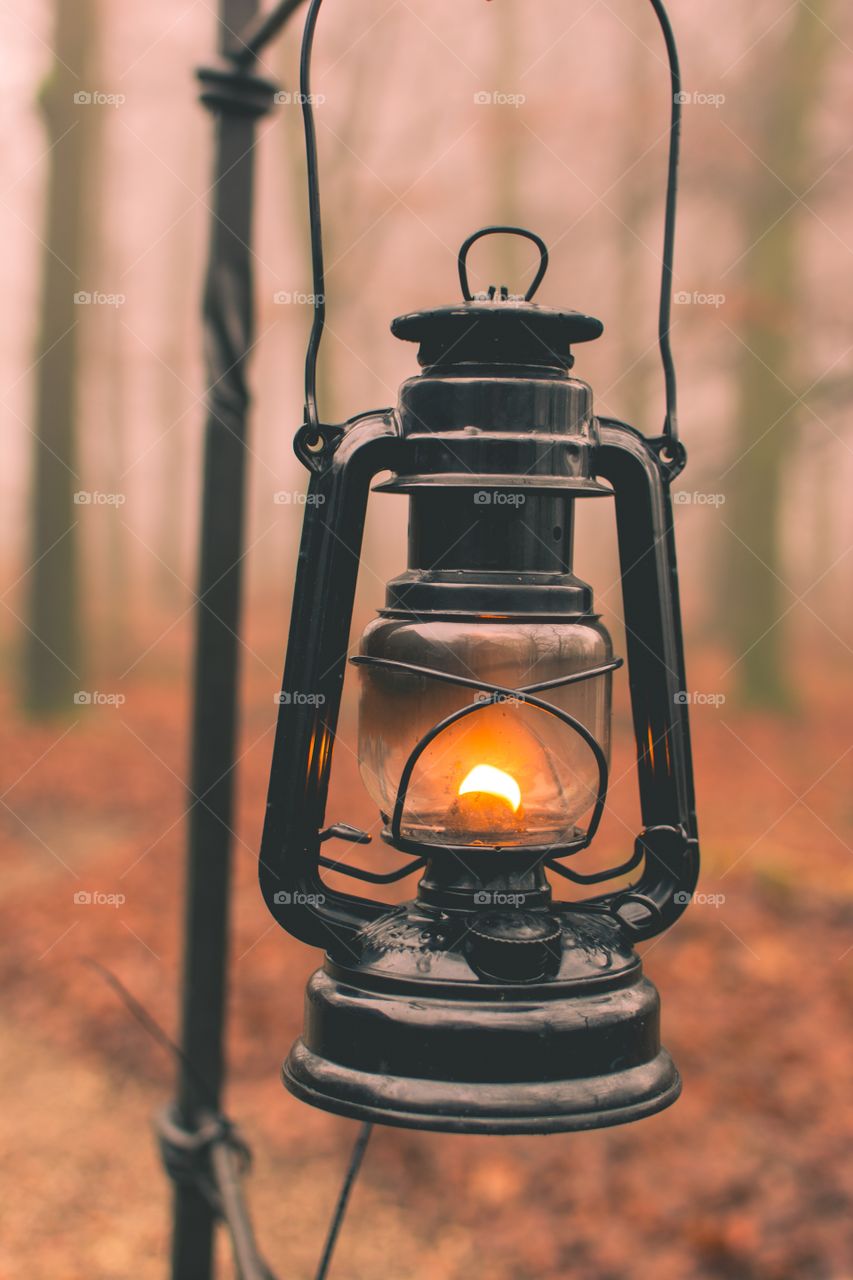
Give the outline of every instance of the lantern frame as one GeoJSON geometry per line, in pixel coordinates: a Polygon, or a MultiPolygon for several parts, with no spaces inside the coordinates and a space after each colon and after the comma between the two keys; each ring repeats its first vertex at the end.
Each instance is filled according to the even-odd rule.
{"type": "MultiPolygon", "coordinates": [[[[391,873],[372,873],[323,858],[319,849],[330,837],[352,839],[353,829],[339,823],[326,826],[325,815],[333,747],[343,685],[364,521],[371,483],[382,470],[404,471],[412,453],[401,433],[398,414],[391,410],[357,417],[331,436],[335,448],[313,457],[294,598],[300,603],[292,617],[282,689],[312,691],[312,701],[292,700],[281,704],[272,762],[267,813],[260,854],[260,884],[273,918],[302,941],[319,946],[346,945],[363,927],[388,910],[388,904],[330,890],[319,877],[323,864],[373,883],[388,883],[423,867],[421,848],[417,861],[391,873]]],[[[644,825],[629,863],[607,874],[633,869],[642,858],[646,865],[636,886],[592,899],[589,907],[619,914],[629,902],[646,904],[644,917],[623,922],[635,939],[651,938],[674,923],[691,898],[698,874],[696,823],[683,657],[668,464],[660,459],[660,447],[623,422],[600,418],[601,443],[594,450],[594,471],[613,485],[626,625],[626,643],[637,756],[641,813],[644,825]]],[[[435,448],[454,443],[452,433],[435,432],[435,448]]],[[[490,691],[531,699],[530,692],[493,687],[490,691]]],[[[395,846],[406,852],[407,842],[393,839],[395,846]]]]}

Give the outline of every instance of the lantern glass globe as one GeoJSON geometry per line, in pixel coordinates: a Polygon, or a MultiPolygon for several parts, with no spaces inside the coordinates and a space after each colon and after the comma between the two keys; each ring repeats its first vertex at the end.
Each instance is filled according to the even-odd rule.
{"type": "MultiPolygon", "coordinates": [[[[359,756],[362,779],[385,818],[392,814],[405,765],[423,737],[451,714],[477,701],[482,705],[476,711],[446,726],[431,740],[417,760],[407,791],[401,826],[401,835],[419,843],[510,847],[564,842],[572,837],[575,824],[594,802],[598,783],[597,765],[588,745],[570,727],[546,711],[504,694],[489,702],[489,694],[398,668],[369,665],[360,667],[359,756]]],[[[597,619],[537,622],[474,619],[417,621],[380,617],[368,627],[360,643],[363,656],[419,666],[513,690],[602,666],[613,658],[610,637],[597,619]]],[[[581,722],[609,754],[611,677],[609,673],[545,691],[541,697],[581,722]]]]}

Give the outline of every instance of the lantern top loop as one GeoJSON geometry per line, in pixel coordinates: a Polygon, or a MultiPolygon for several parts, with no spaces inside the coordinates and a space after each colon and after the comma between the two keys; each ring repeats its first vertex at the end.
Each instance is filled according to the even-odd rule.
{"type": "MultiPolygon", "coordinates": [[[[535,277],[523,297],[523,302],[530,302],[542,281],[547,270],[549,262],[549,254],[545,242],[535,233],[522,227],[506,225],[492,225],[481,228],[466,239],[460,248],[458,255],[458,265],[460,284],[464,300],[471,303],[474,299],[470,289],[467,267],[467,257],[472,246],[482,238],[495,234],[509,234],[528,239],[536,245],[540,253],[540,261],[535,277]]],[[[506,286],[502,285],[499,292],[494,285],[488,291],[488,300],[495,300],[496,293],[501,301],[511,300],[506,286]]],[[[513,296],[512,300],[516,301],[521,300],[513,296]]]]}
{"type": "Polygon", "coordinates": [[[519,368],[565,374],[572,366],[571,344],[595,340],[603,331],[602,321],[577,311],[540,306],[531,301],[547,270],[550,255],[543,239],[534,232],[517,226],[497,225],[480,228],[464,241],[458,253],[458,266],[463,302],[411,313],[395,318],[390,329],[397,338],[421,344],[417,360],[423,368],[433,370],[484,367],[519,368]],[[468,252],[477,241],[491,234],[514,234],[534,242],[541,256],[535,276],[525,294],[510,294],[507,285],[493,286],[481,293],[471,294],[467,265],[468,252]]]}

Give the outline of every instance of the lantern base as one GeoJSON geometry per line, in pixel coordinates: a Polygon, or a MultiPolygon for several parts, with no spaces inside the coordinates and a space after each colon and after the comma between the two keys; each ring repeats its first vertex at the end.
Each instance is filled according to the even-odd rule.
{"type": "Polygon", "coordinates": [[[621,1124],[653,1114],[674,1103],[681,1089],[679,1074],[659,1039],[659,997],[617,923],[606,917],[570,913],[508,912],[457,922],[409,903],[365,929],[361,963],[342,964],[329,957],[307,986],[305,1034],[294,1046],[282,1070],[285,1087],[301,1100],[341,1115],[401,1127],[462,1133],[525,1134],[583,1130],[621,1124]],[[535,969],[536,946],[548,957],[547,973],[535,969]],[[527,977],[508,981],[508,965],[518,975],[527,965],[527,977]]]}
{"type": "Polygon", "coordinates": [[[653,1062],[603,1077],[543,1083],[481,1084],[430,1081],[355,1071],[313,1055],[300,1040],[295,1044],[283,1069],[284,1086],[298,1099],[328,1111],[359,1120],[405,1128],[445,1132],[500,1135],[541,1134],[588,1130],[623,1124],[655,1114],[675,1102],[681,1091],[681,1079],[668,1053],[662,1049],[653,1062]]]}

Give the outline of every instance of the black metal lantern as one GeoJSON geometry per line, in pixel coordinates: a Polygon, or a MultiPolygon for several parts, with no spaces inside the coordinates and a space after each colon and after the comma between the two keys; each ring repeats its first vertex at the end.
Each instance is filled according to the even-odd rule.
{"type": "Polygon", "coordinates": [[[590,386],[572,376],[573,348],[602,334],[599,320],[531,302],[549,260],[540,237],[516,227],[489,227],[468,238],[459,254],[463,302],[397,318],[391,332],[418,345],[422,373],[403,384],[397,408],[329,427],[317,417],[315,362],[324,321],[324,283],[309,67],[320,0],[313,0],[304,32],[301,87],[308,149],[316,308],[306,374],[306,418],[295,447],[311,473],[283,685],[260,866],[262,892],[275,919],[294,936],[326,950],[325,964],[308,985],[305,1031],[284,1065],[284,1082],[297,1097],[338,1113],[402,1126],[469,1132],[544,1132],[605,1126],[652,1114],[675,1101],[680,1079],[659,1038],[659,999],[632,947],[670,927],[690,899],[697,878],[698,856],[669,485],[686,461],[675,424],[675,387],[668,342],[680,86],[671,31],[656,0],[672,63],[673,111],[661,313],[661,347],[667,379],[667,422],[654,440],[620,422],[595,417],[590,386]],[[388,585],[385,606],[365,632],[353,663],[360,674],[359,757],[362,776],[384,822],[383,839],[407,858],[397,871],[384,874],[323,856],[328,839],[366,843],[369,837],[343,824],[326,826],[325,810],[367,501],[376,476],[392,472],[376,489],[409,495],[409,568],[388,585]],[[592,590],[571,571],[575,503],[591,497],[615,501],[643,829],[619,865],[582,875],[571,860],[592,842],[607,793],[612,675],[622,665],[596,613],[592,590]],[[468,286],[466,255],[479,236],[498,232],[524,235],[540,249],[540,269],[523,300],[500,288],[474,300],[468,286]],[[321,880],[322,867],[379,885],[422,871],[416,898],[399,906],[333,891],[321,880]],[[637,870],[636,882],[572,903],[553,900],[547,873],[592,886],[637,870]]]}

